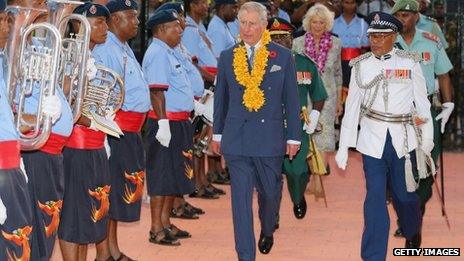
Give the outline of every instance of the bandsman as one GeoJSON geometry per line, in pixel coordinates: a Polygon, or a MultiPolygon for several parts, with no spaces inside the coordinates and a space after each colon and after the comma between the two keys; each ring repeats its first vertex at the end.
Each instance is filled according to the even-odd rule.
{"type": "Polygon", "coordinates": [[[108,237],[111,254],[115,259],[126,260],[132,260],[120,251],[117,239],[117,222],[134,222],[140,220],[141,202],[145,177],[145,154],[140,132],[145,121],[146,114],[150,108],[150,96],[148,86],[144,78],[142,69],[127,41],[133,38],[137,35],[139,23],[138,16],[138,3],[133,0],[110,0],[106,6],[111,14],[108,23],[109,29],[107,41],[103,44],[97,45],[92,53],[98,63],[113,70],[123,78],[125,89],[125,98],[122,107],[116,114],[115,121],[124,133],[120,138],[108,137],[108,141],[111,152],[109,160],[111,181],[110,206],[110,220],[108,237]]]}

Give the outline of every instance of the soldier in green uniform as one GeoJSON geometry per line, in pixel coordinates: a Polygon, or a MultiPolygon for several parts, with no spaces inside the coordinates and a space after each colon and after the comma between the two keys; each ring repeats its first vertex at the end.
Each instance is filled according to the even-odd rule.
{"type": "MultiPolygon", "coordinates": [[[[315,64],[310,58],[303,54],[294,53],[297,76],[300,104],[302,111],[302,131],[301,146],[299,151],[292,161],[287,158],[284,161],[284,172],[287,177],[287,184],[294,206],[293,210],[296,218],[300,219],[304,217],[306,212],[306,202],[304,196],[304,192],[309,181],[309,171],[307,161],[307,157],[309,149],[309,135],[315,131],[320,113],[323,107],[324,103],[328,96],[315,64]],[[310,107],[310,101],[312,105],[311,113],[305,109],[310,107]],[[304,118],[309,119],[309,124],[305,122],[304,118]]],[[[292,34],[295,28],[292,24],[281,18],[276,17],[269,19],[268,28],[273,41],[291,49],[293,39],[292,34]]],[[[274,55],[270,52],[270,56],[274,55]]]]}
{"type": "MultiPolygon", "coordinates": [[[[437,76],[439,84],[439,89],[443,102],[442,107],[442,111],[439,115],[432,102],[431,111],[434,128],[434,148],[431,154],[436,163],[441,150],[441,135],[444,131],[445,126],[454,108],[454,104],[452,101],[452,94],[453,92],[449,72],[453,67],[445,51],[441,41],[438,37],[428,32],[418,29],[415,25],[418,18],[419,20],[419,4],[414,0],[398,0],[392,10],[392,14],[402,22],[403,28],[397,38],[396,46],[401,49],[418,53],[422,57],[421,66],[426,83],[429,100],[432,100],[433,95],[436,91],[435,86],[435,76],[437,76]],[[437,121],[441,118],[441,123],[437,121]]],[[[425,211],[425,205],[432,195],[432,190],[433,178],[429,177],[420,181],[417,192],[421,200],[421,207],[423,214],[425,211]]],[[[401,231],[397,229],[396,236],[401,236],[401,231]]]]}

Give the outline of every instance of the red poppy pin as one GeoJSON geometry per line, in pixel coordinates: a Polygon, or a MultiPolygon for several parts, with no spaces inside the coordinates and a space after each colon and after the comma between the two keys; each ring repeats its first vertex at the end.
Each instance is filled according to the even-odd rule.
{"type": "Polygon", "coordinates": [[[272,58],[278,57],[277,56],[277,52],[275,51],[270,51],[269,53],[269,57],[272,58]]]}

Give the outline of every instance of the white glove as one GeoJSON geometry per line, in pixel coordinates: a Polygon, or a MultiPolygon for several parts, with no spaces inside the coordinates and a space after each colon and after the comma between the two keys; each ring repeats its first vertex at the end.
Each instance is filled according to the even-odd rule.
{"type": "Polygon", "coordinates": [[[434,144],[433,139],[424,139],[426,140],[422,140],[421,148],[423,152],[427,155],[431,155],[431,151],[433,150],[434,146],[434,144]]]}
{"type": "Polygon", "coordinates": [[[335,159],[338,167],[344,170],[345,170],[347,165],[348,159],[348,148],[346,147],[340,147],[336,154],[335,159]]]}
{"type": "Polygon", "coordinates": [[[206,110],[206,106],[205,105],[198,102],[199,101],[194,100],[194,109],[195,115],[200,116],[198,115],[202,115],[204,114],[206,110]]]}
{"type": "Polygon", "coordinates": [[[158,122],[159,127],[158,130],[156,134],[156,138],[160,143],[162,145],[166,147],[169,147],[169,145],[171,138],[171,134],[170,129],[169,120],[165,119],[158,120],[158,122]]]}
{"type": "Polygon", "coordinates": [[[106,137],[105,136],[104,145],[108,160],[110,158],[111,154],[111,149],[108,142],[108,138],[106,137]]]}
{"type": "Polygon", "coordinates": [[[7,210],[0,196],[0,225],[3,225],[5,222],[7,218],[7,210]]]}
{"type": "Polygon", "coordinates": [[[305,130],[307,134],[313,134],[317,126],[318,121],[320,114],[320,112],[316,110],[312,110],[309,115],[310,122],[308,126],[306,123],[305,123],[303,127],[303,130],[305,130]]]}
{"type": "Polygon", "coordinates": [[[25,168],[24,162],[22,156],[20,159],[20,169],[25,178],[26,183],[28,183],[28,178],[25,168]]]}
{"type": "Polygon", "coordinates": [[[455,104],[452,102],[446,102],[442,104],[442,110],[440,114],[434,119],[438,120],[441,119],[441,133],[444,133],[445,129],[445,126],[448,120],[454,109],[455,104]]]}
{"type": "Polygon", "coordinates": [[[58,96],[56,95],[52,95],[54,96],[48,96],[43,99],[42,104],[42,110],[44,114],[45,115],[50,117],[52,121],[52,125],[53,124],[60,118],[62,110],[62,105],[60,100],[58,96]]]}

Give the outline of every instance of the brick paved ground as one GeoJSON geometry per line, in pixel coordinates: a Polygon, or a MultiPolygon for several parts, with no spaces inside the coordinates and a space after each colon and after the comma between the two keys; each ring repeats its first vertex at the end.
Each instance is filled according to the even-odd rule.
{"type": "MultiPolygon", "coordinates": [[[[332,174],[324,178],[329,207],[325,207],[323,201],[317,201],[311,196],[306,195],[310,213],[302,220],[296,220],[293,215],[291,202],[287,191],[284,190],[281,212],[280,228],[275,234],[275,243],[271,253],[266,256],[258,254],[257,261],[284,260],[313,260],[317,261],[330,260],[359,260],[360,239],[363,225],[362,210],[365,191],[360,155],[351,154],[349,168],[344,172],[332,167],[332,174]]],[[[190,239],[182,240],[181,247],[165,247],[148,243],[149,217],[149,205],[144,205],[142,211],[142,220],[134,224],[122,225],[119,230],[122,249],[128,255],[141,261],[152,260],[236,260],[233,237],[229,187],[223,186],[227,191],[227,195],[218,200],[206,200],[190,199],[191,203],[204,209],[207,213],[197,221],[173,220],[178,227],[189,230],[194,236],[190,239]]],[[[463,168],[460,164],[464,161],[464,154],[445,154],[446,170],[446,201],[452,229],[449,231],[441,214],[439,202],[435,195],[431,200],[424,220],[423,237],[423,247],[460,247],[464,251],[464,185],[463,168]]],[[[404,240],[390,236],[388,260],[458,260],[458,258],[417,257],[419,258],[393,257],[390,250],[394,247],[403,247],[404,240]]],[[[61,260],[58,244],[52,260],[61,260]]],[[[88,260],[95,258],[95,248],[91,245],[88,260]]],[[[255,220],[255,233],[259,234],[259,224],[255,220]]],[[[396,229],[392,222],[391,233],[396,229]]],[[[397,219],[391,214],[392,221],[397,219]]],[[[335,166],[333,160],[330,166],[335,166]]],[[[254,207],[258,206],[255,200],[254,207]]]]}

